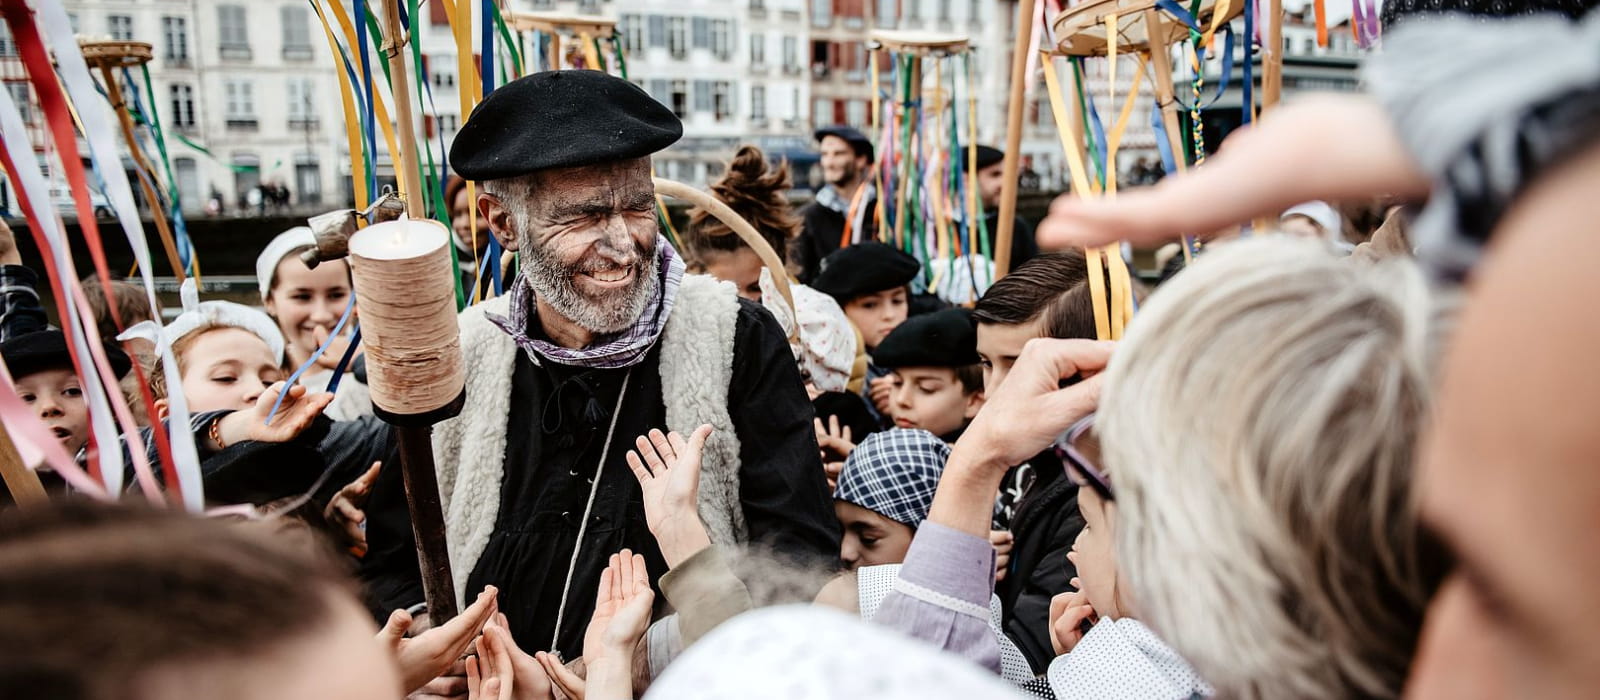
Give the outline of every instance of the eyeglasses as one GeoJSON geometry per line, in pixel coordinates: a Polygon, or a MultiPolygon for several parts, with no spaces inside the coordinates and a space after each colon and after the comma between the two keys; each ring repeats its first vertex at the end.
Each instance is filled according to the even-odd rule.
{"type": "Polygon", "coordinates": [[[1076,486],[1092,488],[1105,501],[1115,501],[1109,478],[1099,468],[1101,453],[1097,434],[1094,429],[1094,413],[1081,419],[1059,437],[1052,447],[1062,462],[1066,476],[1076,486]]]}

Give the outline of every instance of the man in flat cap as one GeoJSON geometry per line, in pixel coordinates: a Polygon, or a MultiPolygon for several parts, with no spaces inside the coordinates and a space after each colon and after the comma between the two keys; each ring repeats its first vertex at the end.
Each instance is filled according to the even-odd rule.
{"type": "Polygon", "coordinates": [[[821,153],[820,163],[826,185],[817,193],[815,200],[802,210],[803,226],[800,234],[791,245],[791,260],[801,281],[809,284],[820,271],[820,263],[828,254],[840,248],[848,229],[849,239],[845,244],[874,240],[877,226],[873,218],[877,197],[872,175],[875,154],[872,143],[857,129],[847,126],[831,126],[816,131],[814,135],[821,153]]]}
{"type": "MultiPolygon", "coordinates": [[[[1004,182],[1004,152],[986,145],[976,146],[977,185],[985,216],[984,222],[992,256],[999,226],[1000,195],[1004,182]]],[[[1032,227],[1020,216],[1015,216],[1011,247],[1010,269],[1014,269],[1036,256],[1039,252],[1032,227]]],[[[969,154],[969,150],[963,146],[958,157],[964,160],[969,154]]]]}
{"type": "MultiPolygon", "coordinates": [[[[739,298],[732,286],[685,272],[683,261],[658,231],[649,157],[680,139],[680,120],[632,83],[599,72],[572,70],[532,74],[495,89],[473,112],[451,145],[450,164],[461,177],[480,183],[476,207],[494,236],[520,259],[520,271],[507,294],[463,311],[460,321],[467,371],[467,400],[461,416],[438,425],[434,439],[451,565],[459,599],[494,584],[514,638],[527,650],[556,649],[569,659],[579,656],[599,577],[609,556],[626,547],[645,555],[653,582],[668,568],[646,522],[640,488],[625,459],[637,439],[655,429],[689,434],[704,423],[715,429],[704,451],[698,510],[714,544],[759,543],[808,562],[836,562],[840,536],[812,427],[812,411],[784,333],[762,306],[739,298]]],[[[391,609],[421,601],[409,531],[390,532],[395,569],[373,589],[391,609]]],[[[385,545],[369,524],[369,558],[385,545]]]]}

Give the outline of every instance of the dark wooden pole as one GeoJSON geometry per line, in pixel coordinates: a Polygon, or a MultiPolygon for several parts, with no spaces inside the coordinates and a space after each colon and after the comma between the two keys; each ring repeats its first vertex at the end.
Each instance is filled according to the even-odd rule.
{"type": "Polygon", "coordinates": [[[403,479],[413,532],[418,549],[419,566],[430,619],[435,627],[440,626],[459,613],[448,556],[445,526],[431,441],[431,426],[418,426],[396,426],[403,479]]]}

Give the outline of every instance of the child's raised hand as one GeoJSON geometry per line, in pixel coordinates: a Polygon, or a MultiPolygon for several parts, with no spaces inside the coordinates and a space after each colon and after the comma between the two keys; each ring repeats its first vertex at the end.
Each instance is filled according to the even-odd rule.
{"type": "Polygon", "coordinates": [[[890,375],[872,380],[869,386],[870,397],[877,411],[886,418],[892,416],[893,379],[890,375]]]}
{"type": "Polygon", "coordinates": [[[666,434],[654,429],[649,435],[636,438],[636,449],[628,452],[626,459],[641,487],[648,526],[655,536],[669,567],[675,567],[711,543],[698,512],[698,489],[703,449],[714,429],[709,425],[701,425],[686,442],[676,431],[666,434]]]}
{"type": "Polygon", "coordinates": [[[364,556],[367,549],[366,535],[363,526],[366,516],[363,509],[373,484],[381,470],[382,462],[375,462],[363,475],[341,488],[324,509],[324,516],[327,521],[343,534],[346,544],[359,556],[364,556]]]}
{"type": "Polygon", "coordinates": [[[316,417],[320,415],[334,398],[334,394],[324,392],[309,396],[305,387],[297,385],[288,387],[281,381],[267,388],[249,409],[231,413],[221,419],[212,435],[211,447],[218,450],[243,441],[275,442],[279,443],[291,441],[312,425],[316,417]],[[276,414],[272,411],[280,393],[284,393],[284,399],[276,414]]]}

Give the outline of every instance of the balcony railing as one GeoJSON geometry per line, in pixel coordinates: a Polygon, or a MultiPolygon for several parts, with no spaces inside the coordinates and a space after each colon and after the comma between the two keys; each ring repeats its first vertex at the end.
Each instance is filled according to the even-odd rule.
{"type": "Polygon", "coordinates": [[[247,61],[252,59],[253,55],[250,46],[246,44],[236,45],[221,45],[219,51],[221,60],[238,60],[247,61]]]}
{"type": "Polygon", "coordinates": [[[226,128],[231,130],[250,131],[258,130],[259,126],[259,122],[257,118],[253,117],[230,117],[226,119],[226,128]]]}

